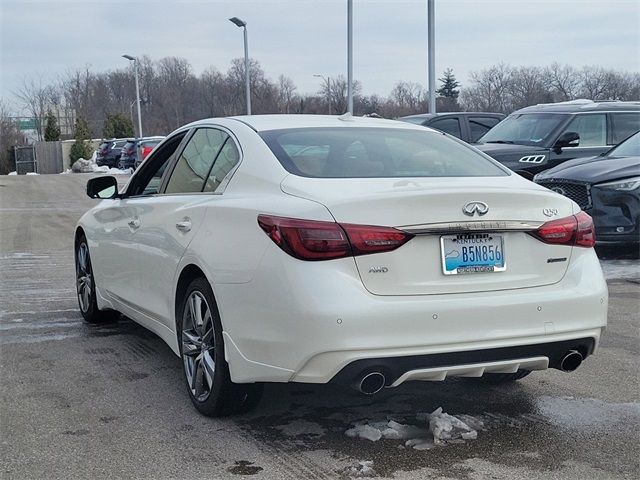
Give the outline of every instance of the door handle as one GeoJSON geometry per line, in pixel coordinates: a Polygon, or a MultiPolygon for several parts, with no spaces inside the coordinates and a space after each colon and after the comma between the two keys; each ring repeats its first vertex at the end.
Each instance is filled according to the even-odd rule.
{"type": "Polygon", "coordinates": [[[190,219],[186,219],[182,221],[177,223],[176,224],[176,228],[180,231],[185,233],[191,230],[192,225],[190,219]]]}
{"type": "Polygon", "coordinates": [[[129,221],[128,224],[130,228],[135,229],[139,228],[141,224],[141,221],[138,219],[136,218],[129,221]]]}

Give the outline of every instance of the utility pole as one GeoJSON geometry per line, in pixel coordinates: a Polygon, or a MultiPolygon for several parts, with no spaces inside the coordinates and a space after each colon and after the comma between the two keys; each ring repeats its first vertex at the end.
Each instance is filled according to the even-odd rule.
{"type": "Polygon", "coordinates": [[[348,112],[353,114],[353,5],[352,0],[348,0],[347,9],[347,17],[348,22],[347,29],[347,79],[348,84],[347,88],[348,112]]]}
{"type": "Polygon", "coordinates": [[[428,46],[428,73],[429,113],[436,113],[436,99],[435,60],[435,0],[427,0],[428,46]]]}

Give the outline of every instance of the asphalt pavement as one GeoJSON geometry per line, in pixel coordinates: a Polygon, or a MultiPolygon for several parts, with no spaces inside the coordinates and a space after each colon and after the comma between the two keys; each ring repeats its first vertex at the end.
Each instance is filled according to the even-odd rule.
{"type": "Polygon", "coordinates": [[[410,383],[369,398],[335,386],[268,385],[258,410],[246,415],[222,419],[204,418],[192,408],[183,381],[180,361],[158,337],[126,318],[104,326],[83,324],[75,298],[73,255],[73,230],[78,217],[94,203],[83,193],[88,174],[0,177],[0,475],[1,479],[150,478],[226,479],[247,476],[258,479],[324,479],[362,476],[415,479],[637,479],[640,468],[640,334],[640,261],[614,258],[603,262],[610,289],[609,325],[598,352],[571,375],[554,370],[536,372],[511,386],[488,386],[465,378],[436,383],[410,383]],[[345,436],[345,431],[358,422],[394,420],[403,424],[420,425],[419,413],[438,409],[461,418],[472,418],[480,426],[477,439],[416,451],[399,440],[383,439],[376,442],[345,436]]]}

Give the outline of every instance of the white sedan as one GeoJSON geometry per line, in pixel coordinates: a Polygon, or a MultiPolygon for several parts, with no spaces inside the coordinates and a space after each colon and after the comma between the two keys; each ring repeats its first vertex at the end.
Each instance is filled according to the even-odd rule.
{"type": "Polygon", "coordinates": [[[552,368],[571,371],[595,351],[606,324],[608,293],[593,246],[595,241],[592,219],[570,200],[527,181],[475,149],[443,133],[400,122],[342,116],[267,115],[203,120],[180,128],[160,143],[120,193],[113,176],[90,179],[86,193],[103,200],[81,218],[74,235],[79,306],[87,322],[101,322],[120,312],[159,335],[182,360],[189,396],[200,413],[215,416],[246,410],[260,400],[262,382],[336,383],[353,386],[367,395],[412,380],[442,380],[450,376],[479,377],[496,381],[518,380],[534,370],[552,368]]]}

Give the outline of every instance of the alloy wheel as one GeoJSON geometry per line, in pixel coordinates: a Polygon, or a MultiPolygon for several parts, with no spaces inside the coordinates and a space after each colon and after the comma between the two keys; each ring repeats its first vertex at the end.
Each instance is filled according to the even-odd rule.
{"type": "Polygon", "coordinates": [[[199,290],[195,290],[190,293],[185,303],[182,320],[182,355],[186,378],[193,397],[200,402],[207,400],[213,387],[215,368],[215,337],[211,310],[203,294],[199,290]]]}
{"type": "Polygon", "coordinates": [[[88,312],[91,306],[92,296],[92,287],[93,283],[89,252],[88,247],[86,243],[82,242],[77,249],[76,274],[77,293],[81,310],[84,313],[88,312]]]}

